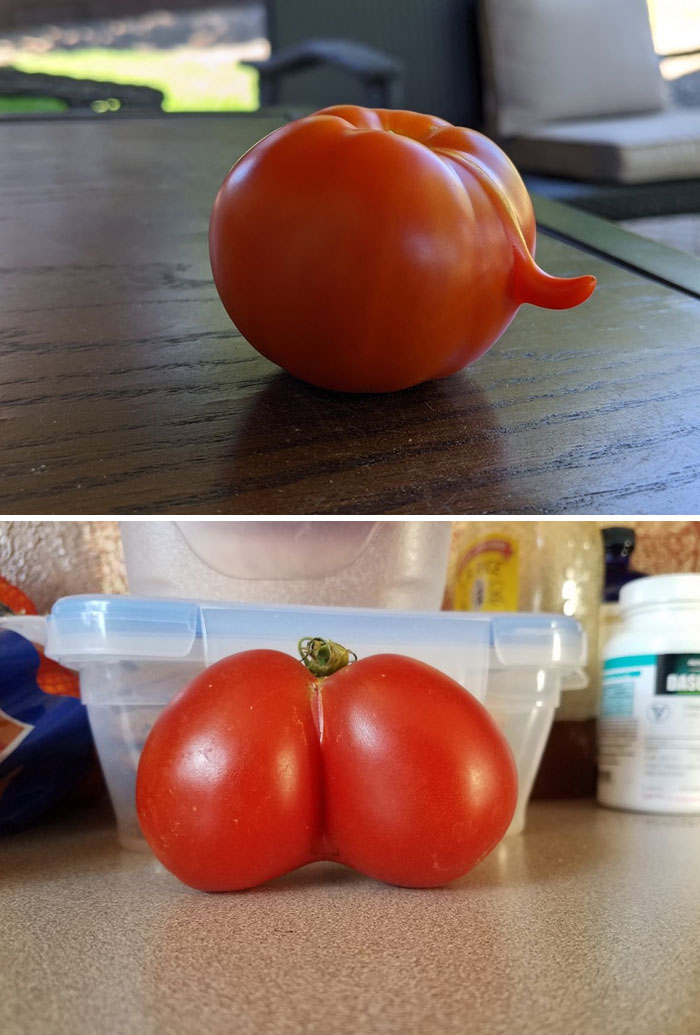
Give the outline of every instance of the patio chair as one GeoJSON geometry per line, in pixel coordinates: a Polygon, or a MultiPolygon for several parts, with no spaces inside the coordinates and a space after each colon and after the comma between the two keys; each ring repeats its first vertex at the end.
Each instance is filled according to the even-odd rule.
{"type": "Polygon", "coordinates": [[[480,120],[480,84],[477,43],[476,0],[356,0],[344,4],[322,0],[267,0],[268,35],[273,53],[269,63],[255,63],[262,75],[263,102],[313,109],[336,103],[366,103],[376,96],[381,102],[375,106],[402,107],[425,111],[463,125],[476,125],[480,120]],[[371,76],[382,81],[377,89],[367,89],[371,76]],[[351,51],[342,52],[349,43],[351,51]]]}
{"type": "Polygon", "coordinates": [[[363,103],[361,83],[341,79],[320,61],[303,73],[284,69],[284,50],[293,46],[298,54],[310,40],[356,40],[396,59],[402,66],[403,105],[486,131],[509,152],[533,189],[612,219],[700,209],[700,75],[686,76],[670,87],[663,79],[653,47],[646,0],[589,0],[585,5],[562,0],[362,0],[342,5],[321,0],[267,0],[268,34],[277,65],[275,102],[311,109],[338,102],[363,103]]]}
{"type": "Polygon", "coordinates": [[[686,77],[671,88],[663,78],[653,43],[646,0],[589,0],[585,3],[553,3],[549,0],[479,0],[479,18],[484,88],[485,131],[500,142],[521,170],[559,180],[558,193],[564,200],[589,196],[591,210],[616,218],[633,215],[631,208],[640,209],[639,214],[700,209],[700,94],[697,77],[686,77]],[[600,199],[606,192],[613,211],[600,210],[600,199]],[[601,186],[600,190],[577,188],[571,181],[601,186]]]}
{"type": "Polygon", "coordinates": [[[275,52],[269,59],[260,61],[250,60],[240,63],[259,71],[260,107],[279,106],[284,82],[288,75],[308,69],[330,67],[349,73],[362,88],[361,103],[369,107],[400,107],[402,95],[401,80],[402,68],[401,63],[380,51],[364,45],[341,39],[310,39],[275,52]]]}

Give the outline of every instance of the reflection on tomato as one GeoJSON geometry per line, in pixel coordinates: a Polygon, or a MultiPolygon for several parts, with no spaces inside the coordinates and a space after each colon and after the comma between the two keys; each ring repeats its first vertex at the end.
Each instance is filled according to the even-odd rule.
{"type": "Polygon", "coordinates": [[[144,746],[137,777],[137,810],[145,837],[161,862],[185,883],[206,891],[248,889],[314,860],[335,860],[382,881],[405,886],[432,887],[452,881],[474,867],[502,838],[513,816],[517,794],[517,774],[507,742],[484,707],[451,678],[417,660],[389,654],[371,656],[334,671],[334,664],[318,667],[334,649],[315,639],[310,666],[331,676],[314,675],[290,655],[270,650],[250,650],[222,660],[199,675],[159,716],[144,746]]]}
{"type": "Polygon", "coordinates": [[[231,170],[216,197],[210,221],[210,252],[213,275],[221,300],[238,329],[260,353],[300,378],[320,387],[353,392],[391,391],[452,374],[480,356],[502,335],[521,303],[564,309],[585,301],[595,286],[594,277],[560,278],[547,276],[534,262],[535,219],[527,189],[507,156],[485,135],[415,112],[336,106],[279,128],[250,149],[231,170]]]}

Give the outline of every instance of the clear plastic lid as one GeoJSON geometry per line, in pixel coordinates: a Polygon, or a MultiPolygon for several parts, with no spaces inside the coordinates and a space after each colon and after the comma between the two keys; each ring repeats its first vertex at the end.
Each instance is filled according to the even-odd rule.
{"type": "Polygon", "coordinates": [[[578,621],[562,615],[519,613],[414,612],[330,607],[260,605],[103,595],[64,597],[55,604],[48,620],[47,655],[68,663],[87,657],[185,659],[196,653],[210,663],[230,652],[230,638],[249,643],[251,647],[287,645],[292,653],[300,637],[319,635],[336,639],[353,649],[353,642],[362,642],[381,652],[386,644],[429,644],[433,650],[455,645],[490,648],[490,667],[555,667],[566,671],[580,668],[586,661],[586,638],[578,621]]]}

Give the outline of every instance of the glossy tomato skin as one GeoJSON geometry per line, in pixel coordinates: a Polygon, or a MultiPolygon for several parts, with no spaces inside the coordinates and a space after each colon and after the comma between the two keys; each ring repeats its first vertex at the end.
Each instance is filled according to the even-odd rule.
{"type": "Polygon", "coordinates": [[[592,277],[566,281],[548,277],[534,264],[535,222],[531,202],[519,175],[504,153],[483,135],[419,113],[336,106],[290,124],[264,138],[233,167],[216,197],[210,223],[210,256],[215,283],[223,303],[238,329],[259,352],[295,375],[317,386],[351,392],[393,391],[453,373],[479,357],[504,332],[522,301],[558,307],[580,303],[592,291],[592,277]]]}
{"type": "Polygon", "coordinates": [[[145,743],[137,773],[136,806],[143,833],[159,860],[185,884],[207,891],[235,890],[255,886],[299,866],[316,856],[321,824],[321,803],[317,792],[321,782],[320,746],[310,706],[310,676],[299,662],[280,652],[255,650],[235,655],[208,668],[160,714],[145,743]]]}
{"type": "Polygon", "coordinates": [[[512,755],[504,737],[484,707],[456,683],[428,665],[396,655],[374,655],[336,673],[323,690],[323,740],[327,835],[344,863],[379,880],[403,886],[428,887],[443,885],[471,870],[503,837],[513,816],[517,797],[517,777],[512,755]]]}
{"type": "Polygon", "coordinates": [[[205,890],[237,890],[254,886],[313,860],[337,860],[384,882],[413,887],[440,886],[470,871],[505,834],[515,809],[518,779],[508,744],[483,706],[454,681],[430,666],[397,655],[376,655],[357,662],[324,679],[314,679],[298,661],[276,651],[250,651],[222,660],[200,675],[159,717],[144,746],[137,778],[136,804],[143,833],[160,861],[186,884],[205,890]]]}

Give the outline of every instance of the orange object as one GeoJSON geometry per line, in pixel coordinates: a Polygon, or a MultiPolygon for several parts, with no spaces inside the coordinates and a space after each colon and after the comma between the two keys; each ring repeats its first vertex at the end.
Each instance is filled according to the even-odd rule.
{"type": "Polygon", "coordinates": [[[31,599],[22,591],[0,576],[0,611],[4,610],[14,614],[37,615],[37,610],[31,599]]]}
{"type": "Polygon", "coordinates": [[[79,678],[76,673],[64,667],[55,661],[45,656],[41,647],[37,646],[40,657],[40,663],[36,677],[36,681],[41,690],[46,693],[71,696],[76,698],[80,698],[79,678]]]}
{"type": "MultiPolygon", "coordinates": [[[[40,662],[36,677],[36,681],[41,690],[46,693],[68,695],[76,698],[80,698],[79,685],[79,678],[77,674],[45,656],[42,648],[35,644],[40,657],[40,662]]],[[[32,600],[21,590],[0,576],[0,609],[15,615],[38,615],[37,609],[32,600]]]]}
{"type": "Polygon", "coordinates": [[[215,198],[210,225],[210,256],[215,283],[223,303],[238,329],[260,353],[300,378],[320,387],[352,392],[392,391],[452,374],[481,356],[502,334],[523,302],[558,309],[582,303],[596,287],[594,277],[560,278],[546,275],[534,262],[535,220],[531,201],[520,176],[504,152],[482,134],[430,116],[407,111],[368,109],[346,105],[328,108],[278,129],[250,149],[231,170],[215,198]]]}

